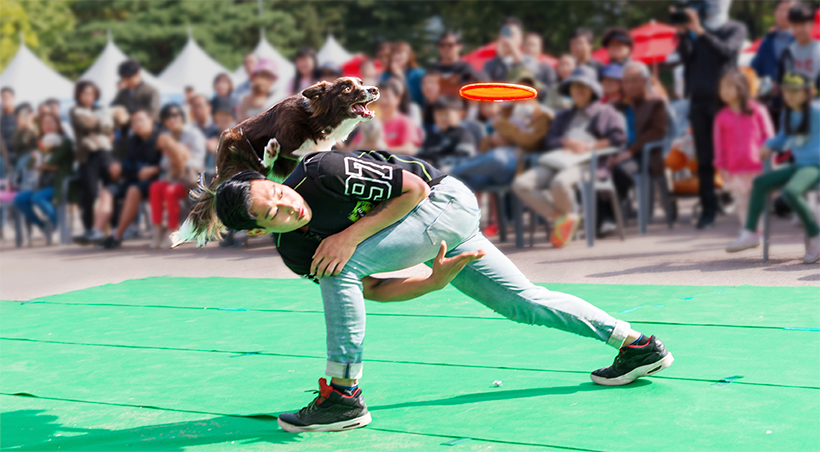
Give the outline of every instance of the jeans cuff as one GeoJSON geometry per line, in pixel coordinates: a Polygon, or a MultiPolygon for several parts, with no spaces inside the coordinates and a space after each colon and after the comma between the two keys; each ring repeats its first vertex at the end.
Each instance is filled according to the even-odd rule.
{"type": "Polygon", "coordinates": [[[362,377],[363,363],[341,363],[328,360],[326,368],[326,375],[332,377],[348,379],[358,379],[362,377]]]}
{"type": "Polygon", "coordinates": [[[607,340],[607,344],[615,348],[621,348],[630,331],[631,327],[629,323],[621,320],[617,320],[609,339],[607,340]]]}

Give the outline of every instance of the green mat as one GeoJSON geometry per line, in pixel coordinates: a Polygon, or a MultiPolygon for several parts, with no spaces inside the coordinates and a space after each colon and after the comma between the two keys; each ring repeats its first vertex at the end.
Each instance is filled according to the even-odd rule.
{"type": "Polygon", "coordinates": [[[602,388],[589,382],[588,372],[611,362],[614,350],[598,342],[553,330],[510,322],[450,288],[407,303],[383,304],[368,302],[365,378],[361,385],[375,421],[365,429],[335,434],[287,434],[278,429],[274,416],[307,404],[324,369],[324,323],[318,287],[306,281],[211,278],[149,278],[98,287],[24,302],[0,301],[0,402],[0,448],[14,450],[331,450],[530,450],[537,448],[564,450],[716,450],[723,451],[820,450],[820,292],[819,288],[590,285],[550,284],[548,288],[581,296],[645,332],[660,336],[677,358],[674,365],[659,375],[622,388],[602,388]]]}

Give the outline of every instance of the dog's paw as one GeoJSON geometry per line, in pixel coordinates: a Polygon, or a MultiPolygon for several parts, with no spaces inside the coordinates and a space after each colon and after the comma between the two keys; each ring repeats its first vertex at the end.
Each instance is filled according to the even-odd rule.
{"type": "Polygon", "coordinates": [[[280,151],[281,147],[276,138],[274,138],[269,140],[265,148],[264,157],[262,163],[264,167],[271,167],[277,159],[280,151]]]}

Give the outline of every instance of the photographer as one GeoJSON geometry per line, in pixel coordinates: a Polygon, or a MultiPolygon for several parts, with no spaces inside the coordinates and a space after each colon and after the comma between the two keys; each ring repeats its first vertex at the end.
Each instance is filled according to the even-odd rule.
{"type": "Polygon", "coordinates": [[[690,99],[689,117],[693,132],[698,162],[699,194],[703,212],[697,223],[697,229],[703,229],[713,225],[717,208],[714,180],[713,124],[716,113],[718,84],[721,74],[737,65],[737,58],[747,34],[746,28],[743,24],[727,19],[731,0],[711,0],[703,1],[691,0],[687,2],[681,2],[671,8],[670,22],[677,27],[679,40],[678,52],[684,65],[686,94],[690,99]]]}

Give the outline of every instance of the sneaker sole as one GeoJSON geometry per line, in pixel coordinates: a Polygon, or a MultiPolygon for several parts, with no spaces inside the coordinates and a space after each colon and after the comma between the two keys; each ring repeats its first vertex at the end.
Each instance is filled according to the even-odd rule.
{"type": "Polygon", "coordinates": [[[726,252],[730,253],[734,253],[742,251],[749,249],[756,248],[760,246],[760,242],[756,244],[743,247],[733,248],[725,248],[726,252]]]}
{"type": "Polygon", "coordinates": [[[667,353],[667,355],[654,363],[642,366],[634,369],[630,372],[619,377],[608,379],[591,374],[591,378],[594,383],[607,386],[619,386],[629,384],[636,380],[636,379],[654,374],[670,366],[675,361],[671,353],[667,353]]]}
{"type": "Polygon", "coordinates": [[[344,431],[363,427],[371,423],[372,419],[369,412],[362,416],[349,420],[337,422],[329,424],[316,424],[305,426],[298,426],[287,423],[280,418],[277,421],[280,427],[284,430],[291,433],[308,432],[321,432],[344,431]]]}

